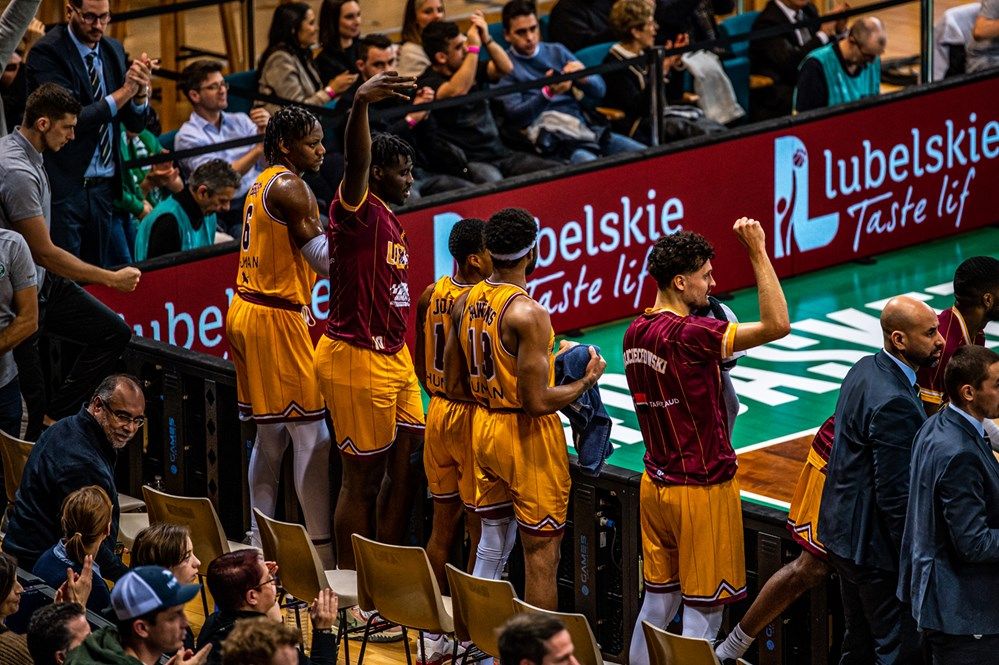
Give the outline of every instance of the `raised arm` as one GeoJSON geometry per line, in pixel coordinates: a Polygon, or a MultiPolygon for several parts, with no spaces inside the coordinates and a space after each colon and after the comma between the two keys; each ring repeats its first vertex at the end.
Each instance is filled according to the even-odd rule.
{"type": "Polygon", "coordinates": [[[371,136],[368,115],[368,106],[383,99],[396,98],[409,101],[409,96],[403,93],[415,89],[415,77],[399,77],[394,71],[379,74],[369,79],[357,89],[347,122],[345,133],[344,175],[340,191],[341,200],[348,206],[356,206],[361,202],[368,187],[368,176],[371,160],[371,136]]]}
{"type": "Polygon", "coordinates": [[[766,250],[766,238],[764,230],[758,221],[743,217],[736,221],[733,230],[747,249],[757,282],[759,307],[761,320],[757,322],[740,323],[736,331],[734,342],[734,351],[739,351],[758,346],[783,337],[791,332],[786,300],[772,264],[766,250]]]}
{"type": "Polygon", "coordinates": [[[549,346],[549,336],[551,325],[549,314],[540,304],[526,298],[517,298],[509,306],[503,320],[503,327],[516,336],[518,396],[527,415],[535,417],[551,414],[573,402],[584,392],[594,386],[606,367],[606,363],[593,347],[589,348],[590,358],[583,377],[574,382],[557,386],[549,386],[549,369],[552,350],[549,346]]]}

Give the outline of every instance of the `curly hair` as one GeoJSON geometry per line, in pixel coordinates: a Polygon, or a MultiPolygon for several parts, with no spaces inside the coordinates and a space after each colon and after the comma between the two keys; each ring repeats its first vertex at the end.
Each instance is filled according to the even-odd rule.
{"type": "Polygon", "coordinates": [[[983,295],[999,290],[999,260],[990,256],[974,256],[961,263],[955,271],[953,283],[955,300],[959,306],[972,306],[977,305],[983,295]]]}
{"type": "Polygon", "coordinates": [[[371,166],[383,167],[391,166],[401,159],[413,160],[415,155],[413,148],[405,141],[397,136],[387,133],[377,133],[372,137],[371,146],[371,166]]]}
{"type": "Polygon", "coordinates": [[[279,142],[284,142],[286,146],[307,136],[319,122],[312,113],[300,107],[292,105],[281,109],[270,118],[265,131],[264,144],[264,152],[266,160],[271,164],[276,164],[281,156],[279,142]]]}
{"type": "Polygon", "coordinates": [[[301,640],[301,634],[297,629],[275,622],[263,616],[259,618],[250,618],[237,621],[226,640],[222,644],[222,665],[270,665],[279,648],[285,646],[297,647],[301,640]]]}
{"type": "Polygon", "coordinates": [[[712,246],[702,235],[689,231],[682,231],[675,234],[661,237],[656,241],[648,258],[648,272],[655,280],[660,289],[665,289],[677,275],[686,275],[697,271],[715,255],[712,246]]]}
{"type": "Polygon", "coordinates": [[[485,248],[483,233],[485,221],[478,218],[466,218],[459,221],[451,230],[448,244],[449,252],[459,265],[463,264],[470,255],[479,253],[485,248]]]}
{"type": "Polygon", "coordinates": [[[630,30],[643,28],[653,14],[652,6],[645,0],[617,0],[612,7],[609,19],[611,27],[620,40],[625,41],[632,39],[630,30]]]}
{"type": "Polygon", "coordinates": [[[519,260],[506,260],[496,259],[495,255],[506,255],[518,253],[526,248],[533,246],[537,238],[539,230],[535,219],[526,209],[510,207],[498,211],[491,216],[484,228],[484,236],[486,247],[493,256],[493,262],[495,267],[506,268],[515,265],[519,260]]]}

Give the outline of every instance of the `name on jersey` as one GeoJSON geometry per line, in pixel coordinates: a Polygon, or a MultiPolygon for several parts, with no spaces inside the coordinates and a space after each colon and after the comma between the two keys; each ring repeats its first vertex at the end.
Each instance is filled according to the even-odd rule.
{"type": "Polygon", "coordinates": [[[500,387],[491,385],[484,379],[472,377],[470,381],[470,388],[472,393],[477,396],[500,401],[504,400],[504,393],[500,387]]]}
{"type": "Polygon", "coordinates": [[[497,315],[495,311],[486,300],[480,300],[470,304],[465,308],[471,320],[475,320],[480,319],[484,320],[486,324],[490,325],[494,323],[497,315]]]}
{"type": "Polygon", "coordinates": [[[241,256],[239,265],[240,269],[253,268],[259,268],[259,256],[241,256]]]}
{"type": "Polygon", "coordinates": [[[667,366],[667,361],[657,356],[648,350],[641,348],[630,348],[624,350],[624,362],[625,366],[636,364],[643,364],[648,366],[660,374],[665,373],[667,366]]]}
{"type": "Polygon", "coordinates": [[[387,246],[386,263],[399,269],[406,269],[408,266],[408,253],[405,244],[388,241],[387,246]]]}
{"type": "Polygon", "coordinates": [[[435,298],[433,301],[433,309],[431,313],[433,315],[450,315],[452,311],[454,302],[454,298],[450,296],[442,298],[435,298]]]}

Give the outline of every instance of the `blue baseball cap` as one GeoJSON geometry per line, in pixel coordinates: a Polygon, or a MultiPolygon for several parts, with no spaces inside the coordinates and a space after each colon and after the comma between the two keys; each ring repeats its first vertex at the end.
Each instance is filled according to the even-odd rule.
{"type": "Polygon", "coordinates": [[[181,584],[169,570],[158,566],[141,566],[131,570],[121,577],[115,585],[111,594],[112,607],[119,620],[126,620],[141,616],[167,608],[185,604],[199,593],[201,585],[195,584],[181,584]]]}

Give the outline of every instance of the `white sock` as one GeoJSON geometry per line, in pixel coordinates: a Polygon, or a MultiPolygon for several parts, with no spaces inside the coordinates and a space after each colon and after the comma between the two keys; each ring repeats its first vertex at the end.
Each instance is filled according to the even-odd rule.
{"type": "MultiPolygon", "coordinates": [[[[250,456],[248,474],[251,507],[260,510],[264,515],[271,516],[275,514],[276,499],[280,475],[281,462],[289,441],[284,424],[264,424],[258,423],[254,445],[250,456]]],[[[255,516],[251,509],[251,544],[260,544],[259,528],[255,516]]]]}
{"type": "Polygon", "coordinates": [[[305,523],[310,539],[316,542],[326,542],[321,548],[317,547],[322,562],[326,570],[335,568],[331,536],[332,519],[329,475],[330,435],[325,420],[285,423],[294,445],[294,478],[296,491],[303,513],[305,523]]]}
{"type": "Polygon", "coordinates": [[[499,519],[482,519],[481,535],[476,552],[476,562],[472,574],[477,577],[488,579],[499,579],[515,543],[517,527],[513,517],[499,519]]]}
{"type": "Polygon", "coordinates": [[[728,659],[737,659],[742,657],[750,647],[754,641],[754,637],[749,636],[741,629],[741,624],[737,624],[733,630],[716,650],[716,654],[721,661],[728,659]]]}
{"type": "Polygon", "coordinates": [[[665,628],[677,613],[681,603],[681,596],[679,592],[663,593],[647,592],[633,631],[629,655],[629,665],[649,665],[650,661],[646,639],[642,624],[645,620],[655,627],[665,628]]]}
{"type": "Polygon", "coordinates": [[[724,610],[724,605],[706,607],[698,606],[697,607],[685,606],[683,618],[683,636],[707,639],[712,641],[716,638],[722,622],[724,610]]]}

